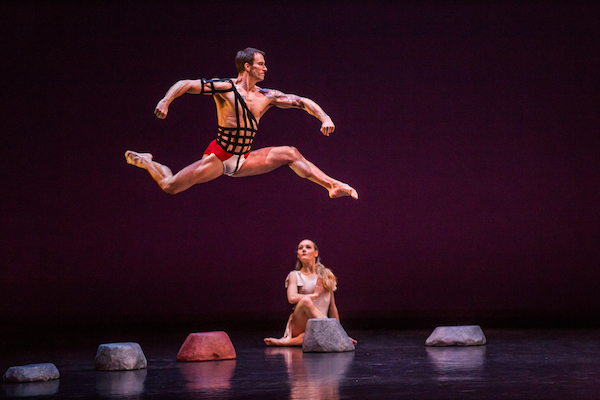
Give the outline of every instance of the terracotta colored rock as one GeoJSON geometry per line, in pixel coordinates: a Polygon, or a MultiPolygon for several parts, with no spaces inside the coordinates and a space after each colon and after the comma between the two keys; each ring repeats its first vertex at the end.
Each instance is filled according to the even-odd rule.
{"type": "Polygon", "coordinates": [[[236,358],[236,353],[233,345],[228,335],[222,331],[214,331],[216,332],[193,333],[189,334],[180,349],[177,356],[177,361],[208,361],[234,359],[236,358]]]}
{"type": "Polygon", "coordinates": [[[463,326],[440,326],[435,329],[425,342],[426,346],[477,346],[486,344],[486,338],[480,326],[476,325],[467,325],[463,326]]]}
{"type": "Polygon", "coordinates": [[[39,364],[32,364],[21,366],[10,367],[3,376],[3,382],[13,382],[17,383],[24,382],[39,382],[59,379],[60,375],[56,366],[51,363],[43,363],[39,364]]]}

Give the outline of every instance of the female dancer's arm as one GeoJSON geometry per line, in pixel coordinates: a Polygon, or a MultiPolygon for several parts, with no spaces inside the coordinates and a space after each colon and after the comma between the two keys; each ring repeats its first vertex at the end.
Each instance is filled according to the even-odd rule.
{"type": "Polygon", "coordinates": [[[287,290],[287,297],[290,304],[296,304],[303,298],[307,297],[312,300],[316,299],[320,296],[323,289],[322,282],[321,278],[319,277],[316,285],[312,294],[298,294],[297,278],[295,272],[289,275],[289,280],[287,290]]]}
{"type": "Polygon", "coordinates": [[[328,312],[328,317],[330,318],[334,318],[338,320],[338,323],[340,320],[338,310],[336,305],[335,302],[334,292],[331,292],[331,299],[328,312]]]}

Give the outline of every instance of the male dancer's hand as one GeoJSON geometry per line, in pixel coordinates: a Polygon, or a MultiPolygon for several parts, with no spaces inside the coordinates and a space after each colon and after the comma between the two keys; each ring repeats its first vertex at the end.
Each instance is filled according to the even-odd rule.
{"type": "Polygon", "coordinates": [[[166,99],[163,98],[163,99],[159,101],[155,109],[154,113],[158,119],[165,119],[168,113],[168,108],[169,104],[166,99]]]}
{"type": "Polygon", "coordinates": [[[327,118],[322,124],[320,131],[321,131],[323,135],[328,136],[334,131],[335,127],[335,126],[331,118],[327,118]]]}

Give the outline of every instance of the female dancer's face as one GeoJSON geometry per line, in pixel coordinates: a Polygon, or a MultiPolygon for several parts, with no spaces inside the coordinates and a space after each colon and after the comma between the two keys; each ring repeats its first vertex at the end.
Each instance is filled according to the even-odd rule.
{"type": "Polygon", "coordinates": [[[318,252],[315,245],[312,241],[308,240],[303,240],[298,246],[297,252],[297,256],[300,261],[304,263],[305,262],[314,262],[318,256],[318,252]]]}

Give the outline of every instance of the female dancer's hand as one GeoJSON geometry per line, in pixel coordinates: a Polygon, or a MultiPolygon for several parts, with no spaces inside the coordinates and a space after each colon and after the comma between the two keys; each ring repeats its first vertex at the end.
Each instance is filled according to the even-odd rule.
{"type": "Polygon", "coordinates": [[[323,290],[323,285],[322,278],[320,277],[318,277],[317,282],[314,288],[313,295],[314,295],[314,299],[319,298],[323,290]]]}

